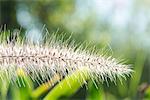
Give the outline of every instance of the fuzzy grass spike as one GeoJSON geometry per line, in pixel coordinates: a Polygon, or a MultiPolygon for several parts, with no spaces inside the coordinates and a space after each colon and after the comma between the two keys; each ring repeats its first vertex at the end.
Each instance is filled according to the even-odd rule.
{"type": "Polygon", "coordinates": [[[62,39],[56,37],[58,36],[53,35],[49,36],[47,34],[43,40],[43,43],[34,43],[33,41],[29,40],[25,37],[21,38],[18,34],[15,38],[8,33],[7,35],[3,34],[6,32],[1,32],[1,37],[0,35],[1,40],[0,49],[0,78],[2,81],[6,77],[11,83],[16,84],[16,80],[18,79],[18,70],[22,70],[21,71],[25,76],[29,76],[32,80],[38,83],[39,85],[51,79],[56,75],[59,75],[61,79],[73,73],[77,70],[83,69],[83,68],[87,70],[88,74],[88,75],[93,82],[98,81],[107,81],[108,78],[112,81],[116,81],[116,77],[117,78],[123,77],[124,78],[129,75],[133,72],[129,65],[124,65],[126,64],[119,63],[119,61],[114,58],[110,57],[107,57],[103,55],[97,55],[99,54],[89,52],[88,50],[80,49],[80,47],[77,48],[73,43],[70,43],[70,45],[68,45],[69,39],[63,42],[62,39]]]}

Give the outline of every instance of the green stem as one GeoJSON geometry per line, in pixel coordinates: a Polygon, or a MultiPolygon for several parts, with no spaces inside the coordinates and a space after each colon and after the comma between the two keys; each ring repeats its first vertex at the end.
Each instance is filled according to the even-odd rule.
{"type": "Polygon", "coordinates": [[[48,82],[43,84],[38,87],[32,92],[32,96],[34,99],[39,97],[46,92],[52,87],[52,85],[56,83],[60,78],[57,74],[56,76],[54,76],[52,80],[48,82]]]}
{"type": "Polygon", "coordinates": [[[56,86],[55,85],[54,89],[52,89],[44,99],[45,100],[56,100],[63,96],[66,97],[67,97],[75,93],[85,82],[85,81],[89,79],[88,73],[86,69],[82,69],[84,70],[78,70],[76,71],[72,74],[68,76],[63,80],[56,86]]]}

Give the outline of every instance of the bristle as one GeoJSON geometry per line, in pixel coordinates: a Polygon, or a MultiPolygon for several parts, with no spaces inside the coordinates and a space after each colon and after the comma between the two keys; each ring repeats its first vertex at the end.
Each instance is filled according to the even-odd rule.
{"type": "Polygon", "coordinates": [[[116,77],[121,77],[125,78],[126,76],[131,74],[132,70],[128,65],[126,65],[119,63],[118,62],[115,58],[109,57],[105,57],[101,55],[96,55],[92,53],[87,52],[86,50],[82,50],[78,48],[78,49],[72,46],[74,45],[68,46],[70,45],[64,44],[67,42],[56,42],[54,37],[51,37],[49,41],[44,44],[35,44],[28,41],[29,42],[23,42],[23,40],[12,44],[11,42],[7,43],[2,41],[0,45],[0,71],[3,73],[0,73],[1,80],[3,80],[4,76],[3,74],[5,74],[10,81],[12,83],[13,83],[17,80],[18,76],[18,69],[21,69],[25,75],[29,76],[31,79],[39,84],[42,84],[45,80],[49,80],[58,73],[61,77],[65,77],[70,74],[77,70],[79,70],[85,67],[88,71],[89,75],[90,76],[92,80],[96,80],[104,81],[108,78],[112,81],[116,81],[116,77]]]}

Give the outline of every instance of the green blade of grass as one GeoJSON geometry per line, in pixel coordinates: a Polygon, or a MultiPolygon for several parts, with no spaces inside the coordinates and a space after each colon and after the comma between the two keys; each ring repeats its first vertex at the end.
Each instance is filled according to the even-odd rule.
{"type": "Polygon", "coordinates": [[[30,100],[31,98],[31,93],[33,89],[33,83],[29,77],[24,74],[23,70],[17,70],[18,78],[16,81],[16,84],[15,85],[11,85],[11,92],[12,100],[30,100]]]}
{"type": "Polygon", "coordinates": [[[146,54],[142,51],[139,51],[137,54],[137,55],[134,66],[136,67],[134,68],[135,74],[134,72],[133,76],[130,83],[130,95],[134,96],[136,94],[137,90],[141,77],[143,71],[144,63],[146,58],[146,54]]]}
{"type": "Polygon", "coordinates": [[[9,86],[9,82],[6,78],[0,81],[0,99],[2,100],[6,100],[7,96],[7,94],[9,86]]]}

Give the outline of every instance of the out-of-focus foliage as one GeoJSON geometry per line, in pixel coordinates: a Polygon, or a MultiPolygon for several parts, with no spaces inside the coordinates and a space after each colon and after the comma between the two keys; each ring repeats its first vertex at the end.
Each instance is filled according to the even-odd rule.
{"type": "MultiPolygon", "coordinates": [[[[146,99],[150,98],[150,93],[149,89],[150,85],[150,28],[150,0],[21,0],[23,1],[15,0],[0,0],[0,26],[6,24],[8,29],[18,29],[22,28],[22,33],[28,37],[34,40],[40,40],[42,35],[45,34],[40,34],[43,26],[45,25],[48,29],[50,33],[55,32],[59,30],[58,34],[65,34],[70,35],[72,32],[72,37],[78,42],[84,41],[88,42],[92,41],[96,46],[97,48],[106,47],[110,52],[113,56],[125,59],[127,64],[131,64],[133,68],[134,72],[132,77],[126,81],[122,80],[122,85],[118,80],[115,84],[110,82],[107,86],[107,83],[101,84],[97,90],[94,85],[90,81],[85,89],[84,85],[76,94],[70,96],[70,98],[83,99],[87,98],[88,99],[102,100],[104,99],[108,100],[125,99],[140,99],[144,98],[146,99]],[[147,86],[142,87],[144,83],[147,86]]],[[[35,97],[33,87],[31,88],[25,87],[21,88],[17,88],[8,84],[7,79],[5,84],[0,83],[0,94],[2,99],[8,98],[8,99],[12,97],[15,100],[22,98],[23,99],[30,99],[35,97]]],[[[44,97],[50,89],[39,88],[44,92],[42,93],[37,92],[40,94],[39,98],[44,97]]],[[[33,84],[31,81],[31,87],[33,84]]]]}

